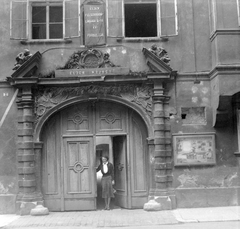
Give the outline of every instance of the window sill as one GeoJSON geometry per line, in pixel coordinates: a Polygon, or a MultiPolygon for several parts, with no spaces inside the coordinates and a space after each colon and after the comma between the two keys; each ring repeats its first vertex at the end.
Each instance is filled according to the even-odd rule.
{"type": "Polygon", "coordinates": [[[66,43],[64,44],[72,43],[72,40],[70,39],[50,39],[52,40],[48,39],[50,40],[21,40],[20,43],[25,45],[30,44],[57,44],[66,43]]]}
{"type": "Polygon", "coordinates": [[[167,37],[145,37],[147,38],[143,37],[138,37],[128,38],[124,37],[122,38],[117,38],[117,41],[122,42],[120,41],[133,42],[143,42],[141,41],[148,42],[163,41],[165,42],[169,40],[169,38],[167,37]]]}

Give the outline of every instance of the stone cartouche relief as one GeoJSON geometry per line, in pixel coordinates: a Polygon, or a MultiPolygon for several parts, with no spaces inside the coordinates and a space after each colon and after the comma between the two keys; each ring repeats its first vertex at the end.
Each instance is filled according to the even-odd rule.
{"type": "Polygon", "coordinates": [[[88,98],[92,95],[96,96],[100,95],[103,96],[110,95],[120,97],[126,100],[136,104],[143,109],[146,114],[150,117],[152,117],[152,100],[153,88],[149,86],[144,85],[142,86],[132,85],[128,85],[110,86],[105,86],[93,85],[77,87],[67,88],[68,87],[61,88],[55,87],[38,89],[35,94],[36,102],[35,101],[36,123],[37,123],[45,113],[49,110],[53,108],[57,105],[67,100],[75,97],[88,98]]]}

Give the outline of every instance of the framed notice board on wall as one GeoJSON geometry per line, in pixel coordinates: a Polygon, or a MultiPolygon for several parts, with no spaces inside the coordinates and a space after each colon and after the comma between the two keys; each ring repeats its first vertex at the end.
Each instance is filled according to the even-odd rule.
{"type": "Polygon", "coordinates": [[[173,137],[174,160],[175,167],[176,166],[200,165],[211,165],[216,164],[215,142],[215,137],[214,133],[212,134],[180,134],[182,135],[175,134],[173,137]]]}

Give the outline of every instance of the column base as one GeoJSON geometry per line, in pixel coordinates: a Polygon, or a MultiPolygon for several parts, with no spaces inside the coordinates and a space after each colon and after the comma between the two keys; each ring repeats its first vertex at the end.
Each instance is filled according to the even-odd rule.
{"type": "Polygon", "coordinates": [[[30,215],[31,210],[35,208],[36,206],[40,204],[42,205],[43,203],[43,201],[30,202],[18,201],[16,202],[16,206],[17,212],[15,213],[22,216],[23,215],[30,215]]]}
{"type": "Polygon", "coordinates": [[[176,196],[174,195],[169,195],[167,196],[158,196],[148,197],[150,198],[148,202],[144,204],[144,210],[149,211],[154,211],[169,210],[176,209],[176,196]]]}
{"type": "Polygon", "coordinates": [[[31,210],[30,214],[33,216],[37,216],[48,215],[49,213],[49,212],[48,208],[47,208],[42,205],[37,205],[36,207],[31,210]]]}
{"type": "Polygon", "coordinates": [[[16,214],[23,215],[29,215],[32,209],[33,209],[38,205],[43,205],[43,198],[41,193],[40,193],[34,192],[36,193],[19,193],[17,197],[16,206],[16,214]]]}

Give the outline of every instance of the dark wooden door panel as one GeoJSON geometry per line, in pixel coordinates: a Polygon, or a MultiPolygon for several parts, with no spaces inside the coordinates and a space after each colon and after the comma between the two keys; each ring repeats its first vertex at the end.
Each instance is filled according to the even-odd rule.
{"type": "Polygon", "coordinates": [[[43,142],[44,142],[42,158],[42,186],[43,194],[46,206],[51,210],[55,210],[57,211],[61,209],[61,179],[60,170],[61,150],[59,142],[60,142],[60,131],[59,129],[60,119],[59,115],[55,115],[55,116],[51,118],[45,126],[43,132],[43,142]]]}
{"type": "Polygon", "coordinates": [[[136,113],[132,113],[130,117],[130,146],[131,176],[131,200],[132,208],[142,208],[143,204],[147,202],[148,190],[147,176],[148,172],[147,161],[147,141],[146,143],[147,135],[147,131],[141,119],[136,113]]]}
{"type": "Polygon", "coordinates": [[[127,110],[123,107],[113,103],[99,102],[96,106],[96,133],[111,133],[116,132],[114,133],[121,132],[126,132],[126,114],[127,110]]]}
{"type": "Polygon", "coordinates": [[[84,210],[96,209],[95,198],[96,193],[95,188],[95,173],[94,166],[93,141],[93,137],[69,137],[64,139],[64,194],[64,202],[65,210],[82,210],[84,205],[84,210]]]}
{"type": "Polygon", "coordinates": [[[77,135],[92,134],[93,132],[93,128],[92,113],[93,115],[91,103],[80,103],[65,109],[61,112],[62,116],[62,131],[64,135],[67,134],[79,134],[77,135]]]}
{"type": "Polygon", "coordinates": [[[137,208],[142,207],[147,200],[148,187],[147,176],[147,143],[146,145],[147,132],[146,128],[140,116],[132,111],[127,114],[127,108],[119,104],[107,102],[99,102],[95,104],[89,103],[81,103],[67,108],[55,115],[48,121],[43,130],[42,139],[44,143],[42,159],[42,185],[45,204],[51,211],[69,210],[91,210],[96,209],[96,185],[95,160],[96,154],[94,144],[94,135],[100,135],[113,136],[113,150],[115,177],[115,188],[117,191],[115,198],[116,204],[124,208],[137,208]],[[115,136],[120,134],[122,136],[115,136]]]}
{"type": "Polygon", "coordinates": [[[66,183],[65,188],[65,196],[78,195],[84,194],[87,196],[93,196],[93,178],[96,174],[93,174],[93,137],[81,137],[75,138],[65,138],[64,141],[65,148],[64,159],[64,183],[66,183]]]}
{"type": "Polygon", "coordinates": [[[127,170],[127,166],[126,145],[126,136],[118,136],[113,138],[113,142],[114,162],[115,182],[115,187],[116,191],[115,196],[115,203],[119,206],[125,208],[129,208],[128,193],[128,187],[127,170]]]}

